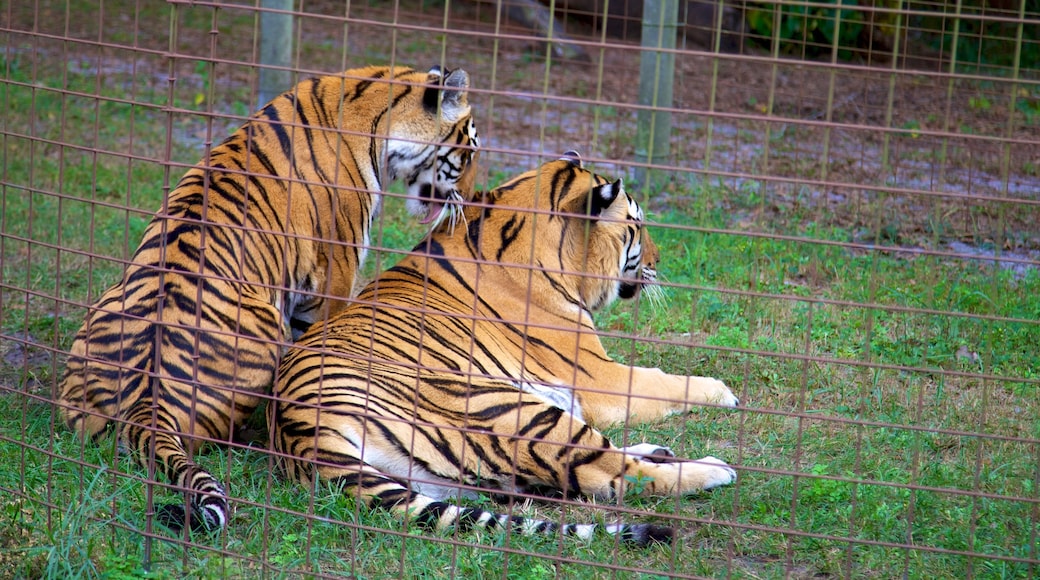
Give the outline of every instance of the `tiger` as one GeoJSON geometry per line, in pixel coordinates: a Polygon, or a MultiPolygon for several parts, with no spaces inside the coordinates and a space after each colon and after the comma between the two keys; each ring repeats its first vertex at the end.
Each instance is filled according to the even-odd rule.
{"type": "Polygon", "coordinates": [[[463,192],[471,192],[479,139],[468,98],[470,77],[463,69],[445,70],[436,65],[426,72],[405,67],[370,66],[304,80],[262,107],[180,179],[148,226],[122,277],[89,308],[71,346],[58,397],[60,418],[74,431],[91,441],[118,422],[119,442],[147,468],[153,454],[155,469],[188,498],[156,508],[158,521],[175,532],[221,530],[229,523],[229,500],[222,482],[192,460],[202,442],[229,442],[270,391],[284,344],[315,322],[345,308],[366,255],[374,220],[380,211],[384,189],[396,180],[405,183],[407,209],[429,227],[459,219],[463,192]]]}
{"type": "Polygon", "coordinates": [[[598,429],[610,424],[648,422],[706,404],[735,407],[739,400],[722,381],[708,377],[678,376],[612,361],[597,335],[592,313],[620,299],[635,299],[644,287],[655,287],[659,251],[650,238],[639,203],[625,191],[622,179],[612,180],[587,170],[575,152],[520,175],[489,192],[476,194],[465,210],[464,228],[435,230],[398,263],[372,280],[348,307],[306,333],[285,353],[267,412],[272,444],[286,476],[314,490],[318,481],[373,508],[387,509],[431,529],[508,528],[526,534],[572,535],[587,539],[603,531],[638,545],[670,541],[675,531],[671,526],[634,523],[611,525],[558,523],[462,506],[455,497],[461,489],[489,488],[496,494],[532,491],[618,502],[626,493],[685,494],[733,483],[737,472],[716,457],[677,461],[669,448],[647,443],[617,448],[598,429]]]}

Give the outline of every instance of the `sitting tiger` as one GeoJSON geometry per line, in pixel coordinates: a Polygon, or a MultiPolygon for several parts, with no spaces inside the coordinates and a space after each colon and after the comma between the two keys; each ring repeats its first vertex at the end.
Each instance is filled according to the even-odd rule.
{"type": "Polygon", "coordinates": [[[159,507],[159,521],[172,529],[218,530],[227,524],[230,506],[220,481],[190,460],[197,445],[209,441],[229,441],[270,390],[284,343],[314,322],[342,309],[352,294],[385,186],[397,179],[407,184],[409,210],[430,225],[461,218],[461,191],[472,192],[473,156],[479,143],[468,100],[469,76],[462,69],[418,71],[402,67],[369,67],[307,80],[272,100],[184,175],[149,225],[123,277],[90,308],[72,346],[59,394],[60,415],[73,430],[93,439],[115,420],[121,440],[146,467],[153,448],[157,471],[191,496],[190,511],[183,502],[159,507]]]}
{"type": "MultiPolygon", "coordinates": [[[[612,362],[596,334],[591,312],[620,298],[632,298],[656,278],[657,251],[643,226],[643,211],[618,182],[591,173],[571,151],[568,156],[512,179],[466,210],[466,228],[436,230],[407,257],[369,283],[352,305],[309,331],[285,353],[268,410],[273,442],[290,476],[309,486],[318,477],[373,506],[393,509],[433,528],[510,526],[524,533],[592,535],[597,525],[556,524],[459,506],[448,499],[459,484],[518,491],[550,488],[568,495],[615,501],[634,488],[630,482],[641,481],[644,494],[684,494],[731,483],[737,474],[713,456],[696,461],[657,462],[658,455],[671,455],[667,448],[646,444],[618,449],[595,428],[614,423],[651,421],[707,402],[732,407],[739,401],[723,383],[711,378],[677,376],[612,362]]],[[[606,531],[638,544],[669,540],[671,527],[646,524],[605,525],[606,531]]]]}

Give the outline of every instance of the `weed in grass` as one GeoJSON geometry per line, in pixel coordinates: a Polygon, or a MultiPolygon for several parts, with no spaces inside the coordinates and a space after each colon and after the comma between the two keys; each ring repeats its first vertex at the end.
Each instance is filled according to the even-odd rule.
{"type": "MultiPolygon", "coordinates": [[[[46,532],[47,544],[26,549],[26,554],[30,560],[39,555],[45,564],[40,574],[41,578],[92,578],[102,576],[95,560],[104,543],[102,529],[119,520],[118,516],[114,517],[107,514],[114,499],[122,495],[125,490],[105,493],[100,492],[105,486],[105,469],[101,468],[92,475],[71,505],[55,513],[55,522],[46,532]]],[[[133,566],[130,559],[125,565],[132,567],[131,571],[139,576],[142,571],[138,566],[133,566]]]]}

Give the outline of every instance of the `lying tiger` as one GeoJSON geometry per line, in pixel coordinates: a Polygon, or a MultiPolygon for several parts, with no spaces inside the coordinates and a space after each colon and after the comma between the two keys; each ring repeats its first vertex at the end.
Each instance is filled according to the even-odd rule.
{"type": "MultiPolygon", "coordinates": [[[[713,456],[696,461],[655,462],[672,452],[649,443],[618,449],[594,427],[625,421],[650,421],[706,403],[734,407],[739,401],[720,380],[670,375],[658,370],[613,363],[597,337],[591,313],[621,298],[637,297],[642,285],[655,282],[658,253],[644,229],[642,210],[618,181],[610,181],[583,168],[575,153],[515,178],[485,195],[481,204],[466,208],[466,227],[436,231],[396,265],[369,284],[350,307],[309,330],[283,359],[269,412],[274,444],[291,476],[308,486],[316,477],[333,482],[370,505],[393,509],[433,528],[510,526],[524,533],[569,534],[589,538],[598,525],[557,524],[462,507],[448,500],[461,484],[506,490],[557,489],[568,495],[615,501],[629,491],[658,495],[690,493],[734,482],[736,473],[713,456]]],[[[669,540],[672,528],[646,524],[604,525],[605,531],[638,544],[669,540]]]]}

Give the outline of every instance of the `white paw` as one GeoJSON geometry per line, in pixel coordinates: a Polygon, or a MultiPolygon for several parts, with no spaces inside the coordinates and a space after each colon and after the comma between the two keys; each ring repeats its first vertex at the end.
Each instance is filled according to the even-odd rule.
{"type": "Polygon", "coordinates": [[[628,455],[639,457],[641,459],[653,462],[658,462],[669,459],[674,458],[675,454],[670,448],[648,443],[643,443],[621,448],[621,450],[628,455]]]}
{"type": "Polygon", "coordinates": [[[730,467],[723,461],[712,456],[706,456],[693,462],[705,473],[705,482],[703,488],[705,490],[733,483],[737,477],[736,471],[730,467]]]}
{"type": "Polygon", "coordinates": [[[711,402],[718,405],[732,408],[738,406],[740,401],[722,381],[715,380],[717,392],[711,402]]]}

